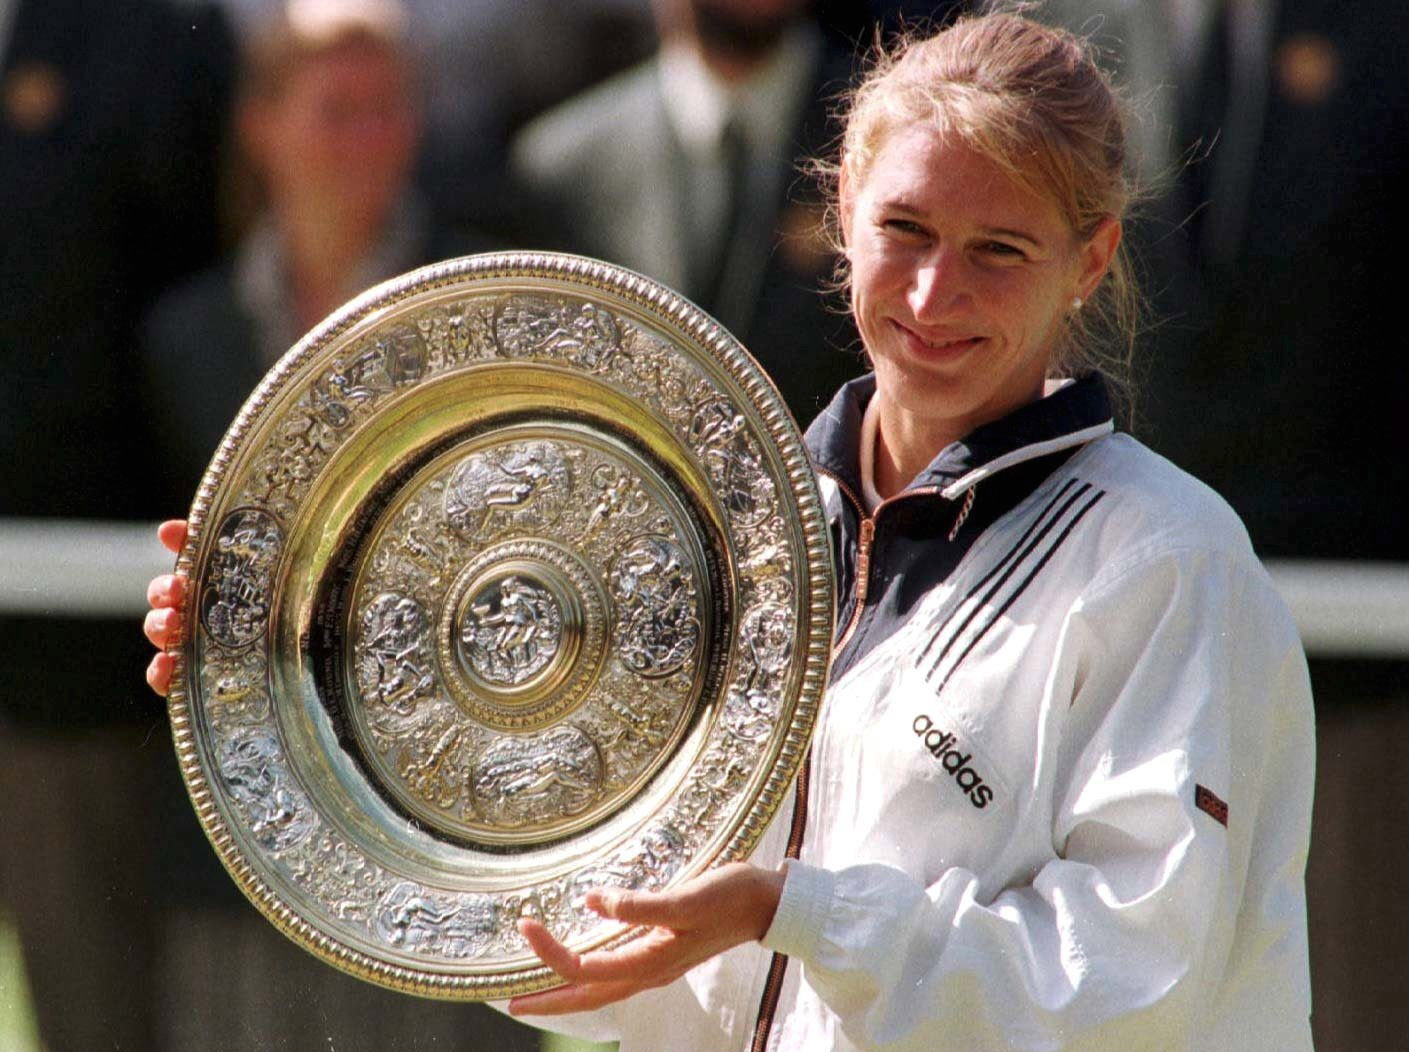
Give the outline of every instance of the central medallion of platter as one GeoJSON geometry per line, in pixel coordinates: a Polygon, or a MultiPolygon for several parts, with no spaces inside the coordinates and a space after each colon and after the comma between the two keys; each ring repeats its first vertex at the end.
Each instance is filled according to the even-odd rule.
{"type": "Polygon", "coordinates": [[[487,846],[547,843],[598,821],[631,799],[669,757],[704,686],[713,621],[705,536],[687,501],[651,459],[600,428],[538,422],[500,427],[465,439],[405,474],[366,530],[346,606],[346,718],[351,737],[379,792],[416,822],[445,835],[487,846]]]}
{"type": "Polygon", "coordinates": [[[563,603],[543,579],[542,566],[507,569],[498,566],[483,587],[468,590],[464,602],[456,612],[456,654],[464,671],[476,677],[488,690],[497,687],[507,689],[532,685],[547,666],[555,665],[563,650],[563,603]]]}

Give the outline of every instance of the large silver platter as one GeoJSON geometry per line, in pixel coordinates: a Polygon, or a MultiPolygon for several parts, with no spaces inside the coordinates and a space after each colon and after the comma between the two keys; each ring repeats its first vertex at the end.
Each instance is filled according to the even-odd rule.
{"type": "Polygon", "coordinates": [[[759,366],[712,320],[661,285],[601,263],[569,256],[512,254],[470,257],[423,269],[373,289],[329,318],[281,359],[238,415],[201,484],[177,569],[191,577],[188,638],[181,645],[169,704],[179,760],[199,817],[230,873],[283,932],[336,966],[389,987],[445,998],[498,998],[553,985],[517,932],[517,918],[536,915],[580,951],[613,944],[633,935],[585,910],[582,897],[595,885],[662,889],[750,851],[782,800],[804,752],[825,679],[832,611],[828,541],[813,480],[795,425],[759,366]]]}

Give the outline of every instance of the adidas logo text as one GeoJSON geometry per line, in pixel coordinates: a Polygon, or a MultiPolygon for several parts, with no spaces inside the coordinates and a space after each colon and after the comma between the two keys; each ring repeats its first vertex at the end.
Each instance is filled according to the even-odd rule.
{"type": "Polygon", "coordinates": [[[958,742],[954,734],[936,727],[928,716],[921,715],[916,717],[912,725],[914,732],[925,748],[947,773],[951,775],[960,789],[967,795],[972,805],[978,809],[984,809],[993,799],[993,790],[970,764],[973,754],[959,752],[958,742]]]}

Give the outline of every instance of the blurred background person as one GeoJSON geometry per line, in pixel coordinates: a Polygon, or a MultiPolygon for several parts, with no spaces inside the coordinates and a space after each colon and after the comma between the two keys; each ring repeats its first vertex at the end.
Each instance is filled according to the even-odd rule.
{"type": "Polygon", "coordinates": [[[252,224],[231,256],[161,299],[145,326],[150,392],[173,487],[160,506],[185,508],[221,436],[261,377],[301,336],[344,302],[380,281],[433,261],[488,247],[482,239],[456,229],[433,215],[411,182],[422,125],[403,8],[391,0],[291,0],[286,12],[252,35],[234,121],[240,156],[257,197],[252,224]]]}
{"type": "MultiPolygon", "coordinates": [[[[0,929],[0,945],[17,946],[29,980],[35,1026],[48,1051],[152,1048],[156,1026],[150,1010],[156,951],[148,875],[162,820],[153,785],[172,759],[161,732],[164,711],[144,697],[136,671],[142,658],[130,617],[92,600],[101,589],[79,569],[73,574],[72,603],[57,602],[35,578],[29,556],[36,547],[73,558],[74,520],[132,520],[144,514],[139,453],[146,443],[136,337],[137,321],[161,290],[211,260],[219,248],[218,181],[234,67],[233,39],[219,11],[204,3],[159,0],[5,0],[0,3],[0,480],[0,574],[19,583],[0,592],[0,929]]],[[[14,989],[0,989],[3,1007],[17,1002],[14,989]]],[[[80,528],[85,544],[107,550],[80,528]]]]}
{"type": "Polygon", "coordinates": [[[851,52],[831,45],[804,0],[661,0],[656,6],[660,45],[653,57],[539,117],[520,133],[511,147],[511,170],[532,199],[539,224],[531,236],[540,244],[599,257],[639,271],[683,293],[714,316],[761,361],[800,420],[810,420],[837,385],[860,370],[853,334],[840,309],[818,295],[836,260],[821,233],[819,203],[801,189],[798,159],[822,155],[829,135],[827,102],[851,71],[851,52]]]}
{"type": "MultiPolygon", "coordinates": [[[[455,222],[512,234],[521,218],[513,211],[503,176],[508,137],[528,119],[608,75],[645,58],[653,48],[654,34],[648,0],[405,0],[408,40],[417,57],[417,70],[423,114],[424,134],[415,179],[436,214],[455,222]]],[[[252,37],[279,11],[284,0],[221,0],[241,34],[252,37]]]]}

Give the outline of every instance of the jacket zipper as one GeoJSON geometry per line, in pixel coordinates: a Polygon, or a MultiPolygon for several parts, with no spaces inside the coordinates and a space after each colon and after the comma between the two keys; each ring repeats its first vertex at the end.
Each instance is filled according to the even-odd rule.
{"type": "MultiPolygon", "coordinates": [[[[859,517],[859,533],[856,563],[856,588],[852,616],[832,651],[834,657],[847,645],[860,622],[869,592],[872,547],[874,542],[876,514],[887,504],[904,498],[935,493],[939,487],[930,487],[904,492],[881,502],[872,515],[867,516],[863,504],[843,481],[830,473],[819,469],[817,473],[827,475],[857,510],[859,517]]],[[[765,1052],[780,998],[788,962],[787,955],[775,952],[772,956],[762,995],[750,1052],[765,1052]]],[[[785,854],[786,859],[797,859],[800,855],[806,824],[812,750],[809,746],[798,775],[794,811],[785,854]]],[[[964,504],[949,536],[951,543],[973,506],[974,491],[972,487],[966,492],[964,504]]]]}
{"type": "MultiPolygon", "coordinates": [[[[860,530],[856,563],[856,593],[852,616],[840,639],[832,649],[833,656],[846,645],[861,618],[869,588],[871,549],[874,540],[875,518],[864,514],[863,505],[842,481],[831,476],[841,491],[855,506],[860,514],[860,530]]],[[[771,960],[760,1004],[750,1052],[766,1052],[772,1025],[780,998],[788,962],[787,955],[775,952],[771,960]]],[[[809,746],[797,779],[794,812],[785,854],[786,859],[797,859],[800,855],[806,824],[812,750],[809,746]]]]}
{"type": "MultiPolygon", "coordinates": [[[[851,617],[844,631],[832,649],[833,658],[843,650],[858,627],[869,591],[870,567],[876,517],[884,506],[912,497],[934,495],[940,488],[933,486],[904,491],[880,502],[871,516],[866,514],[864,505],[845,482],[823,469],[817,469],[817,473],[825,475],[837,485],[839,490],[856,508],[859,519],[859,533],[856,563],[856,594],[851,617]]],[[[972,487],[967,493],[967,498],[954,531],[962,524],[972,506],[972,487]]],[[[951,532],[950,541],[955,538],[951,532]]]]}

